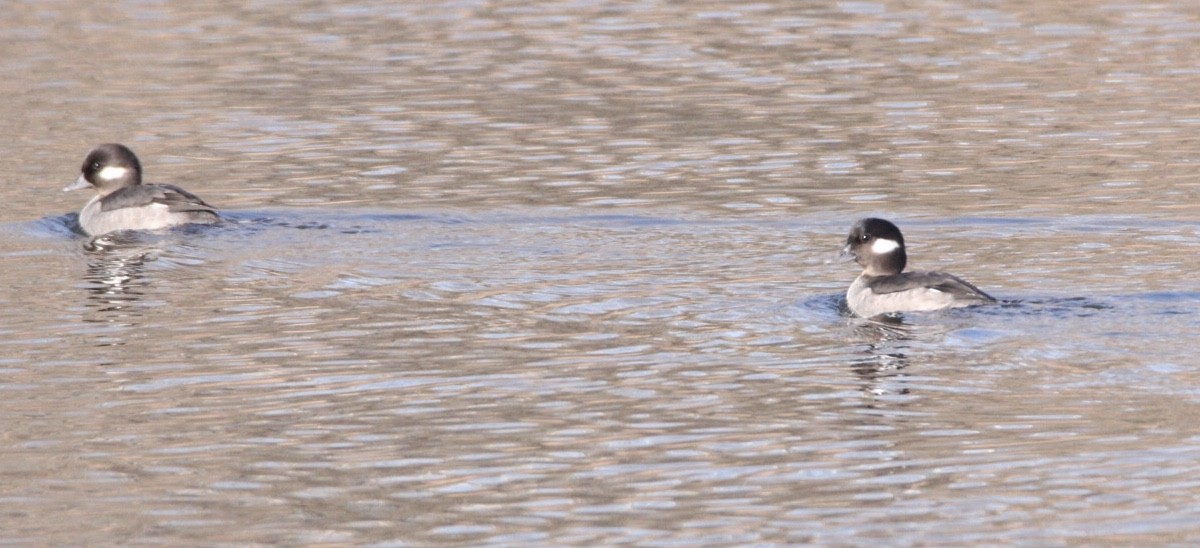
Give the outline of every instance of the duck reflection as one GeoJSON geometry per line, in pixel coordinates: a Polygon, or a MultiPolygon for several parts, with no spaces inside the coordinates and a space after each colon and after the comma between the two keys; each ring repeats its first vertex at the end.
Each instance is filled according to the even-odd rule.
{"type": "Polygon", "coordinates": [[[116,233],[95,238],[84,245],[88,260],[87,272],[84,277],[85,287],[89,293],[88,306],[100,314],[84,321],[116,323],[134,325],[140,314],[134,305],[144,297],[149,282],[144,271],[146,263],[155,260],[160,252],[159,247],[129,234],[116,233]]]}
{"type": "Polygon", "coordinates": [[[901,371],[909,365],[909,358],[903,350],[908,347],[905,341],[913,340],[913,335],[909,327],[904,324],[901,317],[888,315],[864,320],[854,319],[853,329],[856,336],[869,341],[865,351],[865,356],[854,361],[851,367],[862,382],[861,391],[875,396],[890,395],[907,395],[910,391],[904,382],[907,375],[901,371]]]}

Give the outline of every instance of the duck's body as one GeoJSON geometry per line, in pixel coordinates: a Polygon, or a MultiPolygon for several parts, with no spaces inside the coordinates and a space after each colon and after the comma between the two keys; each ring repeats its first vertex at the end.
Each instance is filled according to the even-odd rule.
{"type": "Polygon", "coordinates": [[[120,230],[153,230],[191,223],[215,223],[221,221],[216,209],[195,195],[177,186],[165,184],[142,184],[140,163],[132,151],[120,144],[105,144],[97,147],[89,153],[75,182],[64,190],[94,187],[97,193],[80,211],[79,222],[82,230],[93,237],[120,230]]]}
{"type": "Polygon", "coordinates": [[[970,283],[954,275],[938,272],[903,272],[907,259],[902,235],[895,225],[883,219],[867,218],[858,221],[851,230],[842,254],[852,255],[857,263],[864,267],[862,274],[851,284],[846,295],[849,309],[860,317],[871,317],[888,314],[941,310],[995,302],[993,298],[970,283]]]}

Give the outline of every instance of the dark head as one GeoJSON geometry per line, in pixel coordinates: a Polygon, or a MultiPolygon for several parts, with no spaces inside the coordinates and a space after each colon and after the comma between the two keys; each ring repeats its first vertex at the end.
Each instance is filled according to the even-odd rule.
{"type": "Polygon", "coordinates": [[[102,196],[124,187],[141,184],[141,165],[135,154],[128,148],[120,144],[110,143],[97,146],[87,156],[81,167],[81,172],[75,182],[63,190],[74,190],[91,186],[102,196]]]}
{"type": "Polygon", "coordinates": [[[842,251],[843,255],[852,255],[857,263],[864,267],[864,274],[871,276],[879,276],[897,274],[903,271],[906,264],[906,253],[903,237],[899,229],[892,223],[886,220],[875,218],[865,218],[856,222],[850,231],[846,244],[842,251]]]}

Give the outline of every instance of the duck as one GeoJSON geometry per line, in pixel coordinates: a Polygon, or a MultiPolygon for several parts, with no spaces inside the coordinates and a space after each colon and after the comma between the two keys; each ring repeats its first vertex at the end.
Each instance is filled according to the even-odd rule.
{"type": "Polygon", "coordinates": [[[88,154],[75,181],[62,190],[67,192],[92,187],[97,193],[81,209],[78,219],[80,227],[87,235],[95,237],[118,231],[157,230],[191,223],[212,224],[222,222],[216,209],[191,192],[171,184],[142,184],[142,166],[132,150],[119,143],[106,143],[95,147],[88,154]]]}
{"type": "Polygon", "coordinates": [[[904,237],[898,227],[888,220],[877,218],[864,218],[854,222],[842,251],[842,256],[851,257],[864,269],[846,291],[847,306],[855,315],[866,318],[910,312],[924,312],[994,303],[998,301],[967,281],[948,273],[917,271],[904,272],[907,261],[904,237]]]}

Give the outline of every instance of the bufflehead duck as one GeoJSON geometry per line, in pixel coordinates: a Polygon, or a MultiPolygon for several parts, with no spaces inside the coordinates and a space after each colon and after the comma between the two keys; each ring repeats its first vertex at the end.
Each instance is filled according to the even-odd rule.
{"type": "Polygon", "coordinates": [[[84,232],[92,236],[123,230],[150,230],[191,223],[215,223],[220,221],[216,209],[186,190],[170,184],[155,184],[143,185],[140,161],[130,149],[120,144],[111,143],[98,146],[87,155],[77,179],[63,190],[68,191],[92,187],[98,192],[79,212],[79,222],[84,232]]]}
{"type": "Polygon", "coordinates": [[[852,255],[857,263],[865,268],[862,273],[851,285],[846,294],[850,310],[860,317],[868,317],[905,312],[930,311],[996,302],[996,300],[970,283],[955,276],[939,272],[903,272],[906,265],[906,255],[903,237],[899,229],[891,222],[876,218],[864,218],[855,223],[842,250],[843,255],[852,255]]]}

